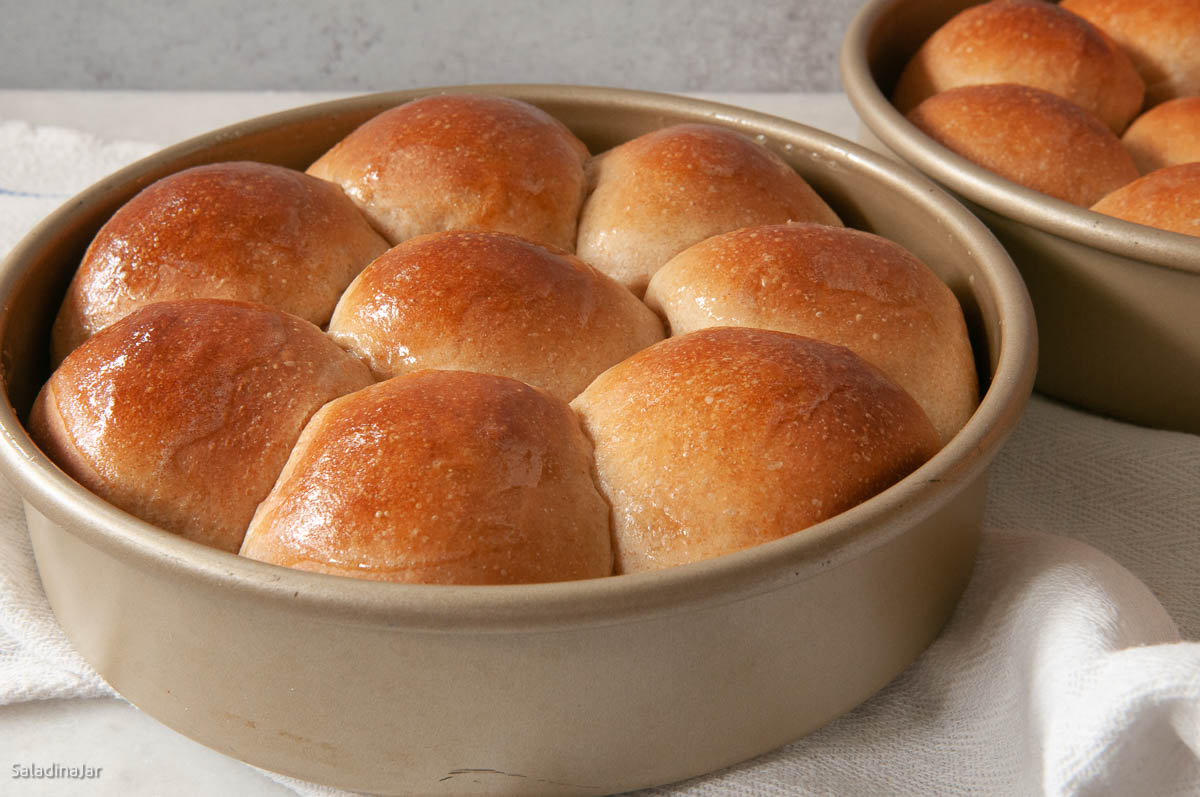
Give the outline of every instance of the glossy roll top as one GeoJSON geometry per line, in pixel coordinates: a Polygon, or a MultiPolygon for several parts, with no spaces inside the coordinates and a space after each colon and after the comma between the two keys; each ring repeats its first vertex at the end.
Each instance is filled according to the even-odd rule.
{"type": "Polygon", "coordinates": [[[120,208],[101,229],[89,247],[63,301],[51,335],[55,363],[90,336],[140,306],[157,301],[193,298],[220,298],[267,304],[320,325],[326,324],[343,290],[358,272],[388,247],[337,186],[293,170],[267,164],[241,161],[210,164],[183,170],[153,183],[120,208]]]}
{"type": "Polygon", "coordinates": [[[183,300],[146,305],[95,335],[67,357],[39,393],[29,419],[30,434],[51,459],[82,485],[129,513],[189,539],[229,551],[237,551],[250,518],[275,481],[306,421],[327,401],[372,383],[368,370],[308,321],[263,306],[219,300],[183,300]]]}
{"type": "Polygon", "coordinates": [[[1010,83],[1035,87],[1062,97],[1092,113],[1118,135],[1142,107],[1145,85],[1125,52],[1088,21],[1044,0],[994,0],[966,9],[948,21],[924,42],[900,75],[892,100],[904,114],[938,93],[960,86],[1010,83]]]}
{"type": "Polygon", "coordinates": [[[680,253],[656,274],[646,295],[647,302],[667,318],[672,336],[714,326],[745,326],[789,332],[845,346],[887,374],[918,401],[945,442],[949,440],[974,412],[979,397],[975,365],[961,310],[949,288],[923,263],[897,243],[854,229],[813,224],[755,226],[713,237],[680,253]]]}
{"type": "Polygon", "coordinates": [[[591,191],[582,210],[577,251],[580,257],[642,296],[651,277],[670,258],[687,247],[713,235],[749,225],[805,220],[840,226],[840,219],[808,183],[775,153],[736,132],[713,126],[689,124],[664,128],[640,136],[598,156],[590,166],[591,191]]]}
{"type": "Polygon", "coordinates": [[[1200,162],[1191,162],[1161,168],[1117,189],[1094,204],[1091,210],[1132,222],[1187,235],[1200,236],[1200,162]]]}
{"type": "Polygon", "coordinates": [[[1134,120],[1122,137],[1122,141],[1142,173],[1148,173],[1162,167],[1200,161],[1200,96],[1189,96],[1166,101],[1152,108],[1134,120]]]}
{"type": "Polygon", "coordinates": [[[317,414],[305,430],[273,491],[256,513],[241,551],[244,556],[296,568],[377,580],[417,583],[502,584],[556,581],[606,576],[613,572],[607,508],[592,479],[591,447],[568,405],[514,379],[460,371],[422,371],[386,381],[333,402],[317,414]]]}
{"type": "Polygon", "coordinates": [[[589,151],[562,123],[532,105],[503,97],[480,95],[437,95],[415,100],[377,115],[352,132],[310,166],[308,173],[338,183],[378,230],[393,244],[422,234],[453,229],[482,229],[506,232],[571,251],[575,248],[577,217],[584,193],[584,165],[589,151]]]}
{"type": "Polygon", "coordinates": [[[517,378],[568,401],[580,392],[599,372],[663,337],[662,325],[654,313],[621,285],[570,254],[503,233],[455,231],[420,236],[398,245],[370,265],[349,288],[337,307],[328,330],[335,340],[368,363],[379,379],[426,368],[474,370],[517,378]]]}
{"type": "Polygon", "coordinates": [[[982,167],[1023,186],[1084,208],[1138,176],[1136,165],[1115,134],[1091,114],[1052,93],[1027,86],[1011,84],[965,86],[944,91],[924,101],[907,115],[913,124],[948,149],[982,167]]]}
{"type": "Polygon", "coordinates": [[[610,368],[572,402],[594,444],[599,487],[611,506],[616,573],[626,573],[703,560],[792,534],[853,506],[891,485],[928,459],[939,447],[937,432],[912,396],[846,348],[786,333],[748,328],[718,327],[670,338],[610,368]]]}
{"type": "Polygon", "coordinates": [[[1178,97],[1200,95],[1200,0],[1062,0],[1060,7],[1087,19],[1105,33],[1127,52],[1146,85],[1146,105],[1151,106],[1178,97]]]}

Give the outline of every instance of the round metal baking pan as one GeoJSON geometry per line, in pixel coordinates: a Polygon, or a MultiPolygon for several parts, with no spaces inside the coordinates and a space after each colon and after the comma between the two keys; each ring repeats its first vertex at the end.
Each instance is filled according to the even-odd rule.
{"type": "Polygon", "coordinates": [[[1095,213],[1015,184],[963,159],[919,131],[887,100],[902,69],[926,38],[954,15],[981,0],[869,0],[847,29],[841,53],[841,72],[846,93],[865,126],[861,139],[869,146],[904,160],[949,190],[984,221],[1010,253],[1026,283],[1035,308],[1039,338],[1038,391],[1089,410],[1147,426],[1200,433],[1200,251],[1200,238],[1147,227],[1095,213]]]}
{"type": "Polygon", "coordinates": [[[741,109],[668,95],[572,86],[469,86],[368,95],[255,119],[190,140],[130,166],[75,197],[27,235],[0,270],[0,345],[8,399],[0,409],[0,470],[23,494],[38,566],[56,618],[81,654],[126,698],[158,720],[203,744],[263,768],[337,787],[387,794],[537,793],[602,794],[674,781],[741,761],[803,736],[868,698],[918,656],[947,620],[970,574],[978,540],[989,463],[1017,421],[1033,384],[1036,338],[1028,296],[1008,256],[982,224],[930,182],[854,144],[791,122],[741,109]],[[775,149],[812,183],[849,224],[890,237],[910,248],[948,282],[963,304],[985,392],[976,414],[947,446],[911,476],[860,506],[796,535],[718,559],[657,572],[557,584],[493,587],[435,587],[375,583],[287,570],[201,547],[130,517],[70,481],[33,445],[20,422],[48,371],[48,326],[86,244],[108,215],[151,180],[198,163],[249,158],[302,168],[355,126],[385,108],[437,91],[491,92],[529,101],[561,119],[596,152],[655,128],[682,121],[731,126],[775,149]]]}

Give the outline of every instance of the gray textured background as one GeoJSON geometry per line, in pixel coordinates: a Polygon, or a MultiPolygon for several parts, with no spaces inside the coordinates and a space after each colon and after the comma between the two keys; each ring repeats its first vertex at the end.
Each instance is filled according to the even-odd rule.
{"type": "Polygon", "coordinates": [[[489,82],[567,82],[672,91],[830,91],[839,89],[836,50],[859,0],[515,0],[249,0],[179,0],[104,2],[81,0],[0,0],[0,88],[129,89],[225,89],[382,90],[415,86],[489,82]]]}

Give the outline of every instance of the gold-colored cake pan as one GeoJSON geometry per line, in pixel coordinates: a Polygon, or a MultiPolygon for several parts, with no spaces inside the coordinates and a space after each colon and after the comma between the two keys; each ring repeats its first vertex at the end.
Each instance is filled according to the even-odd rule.
{"type": "Polygon", "coordinates": [[[861,140],[873,149],[898,156],[949,190],[984,221],[1010,253],[1026,283],[1036,311],[1040,352],[1036,388],[1042,393],[1095,412],[1142,425],[1200,433],[1200,238],[1143,226],[1089,211],[1012,183],[952,153],[913,126],[888,101],[901,70],[929,35],[960,11],[982,0],[871,0],[862,7],[846,32],[841,53],[841,72],[845,91],[864,124],[861,140]]]}
{"type": "Polygon", "coordinates": [[[622,90],[563,86],[474,86],[388,93],[311,106],[249,121],[190,140],[130,166],[78,195],[33,230],[7,258],[0,273],[0,342],[8,399],[0,409],[0,467],[26,500],[30,534],[47,596],[64,631],[86,659],[127,699],[161,722],[218,751],[279,773],[343,788],[387,794],[602,794],[675,781],[753,757],[803,736],[865,700],[913,661],[946,622],[970,575],[978,541],[989,463],[1017,421],[1032,388],[1037,338],[1027,293],[1008,256],[982,224],[945,193],[910,171],[849,142],[783,119],[687,98],[622,90]],[[88,241],[111,213],[147,183],[185,167],[218,160],[256,159],[301,169],[357,125],[383,109],[435,91],[488,91],[532,102],[564,121],[596,152],[660,126],[684,122],[714,123],[739,130],[777,151],[814,185],[849,224],[890,237],[911,249],[947,281],[963,304],[986,393],[976,414],[943,450],[904,481],[842,515],[793,536],[718,559],[662,571],[559,584],[471,587],[385,584],[293,571],[212,550],[154,528],[110,506],[66,477],[31,443],[21,421],[48,370],[47,335],[55,309],[88,241]]]}

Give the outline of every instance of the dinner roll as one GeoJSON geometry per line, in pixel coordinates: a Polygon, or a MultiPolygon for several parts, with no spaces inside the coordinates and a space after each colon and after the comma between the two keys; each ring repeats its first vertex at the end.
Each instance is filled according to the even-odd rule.
{"type": "Polygon", "coordinates": [[[686,124],[656,130],[624,143],[594,159],[588,170],[592,190],[585,202],[580,219],[577,252],[581,258],[618,280],[640,297],[655,271],[680,250],[712,235],[754,224],[810,221],[840,226],[838,216],[781,157],[737,132],[713,126],[686,124]]]}
{"type": "Polygon", "coordinates": [[[256,513],[240,553],[251,558],[300,569],[381,581],[451,584],[509,584],[591,578],[612,574],[612,551],[608,528],[608,508],[593,482],[591,448],[570,408],[563,402],[513,379],[470,372],[428,370],[396,377],[329,403],[306,427],[274,489],[256,513]]]}
{"type": "Polygon", "coordinates": [[[1090,209],[1094,211],[1136,223],[1193,236],[1200,236],[1200,161],[1165,167],[1152,172],[1104,197],[1090,209]]]}
{"type": "Polygon", "coordinates": [[[1107,193],[1139,176],[1137,168],[1118,138],[1096,118],[1066,100],[1042,90],[1010,84],[963,86],[931,96],[907,115],[911,122],[945,147],[980,166],[1024,186],[1085,208],[1107,193]]]}
{"type": "Polygon", "coordinates": [[[674,256],[652,279],[646,295],[647,303],[666,318],[674,336],[713,326],[755,327],[789,332],[848,347],[908,391],[928,415],[943,442],[948,441],[969,418],[978,403],[978,390],[973,355],[961,310],[952,292],[929,268],[900,245],[863,231],[812,224],[788,224],[745,228],[710,238],[674,256]]]}
{"type": "Polygon", "coordinates": [[[343,290],[363,267],[388,247],[337,186],[284,167],[252,162],[231,162],[197,166],[160,179],[139,193],[112,216],[92,241],[66,294],[52,331],[52,353],[56,363],[91,335],[140,306],[156,301],[191,298],[223,298],[267,304],[323,326],[343,290]]]}
{"type": "Polygon", "coordinates": [[[1119,134],[1142,107],[1144,85],[1128,56],[1091,23],[1045,0],[994,0],[962,10],[929,37],[903,70],[893,96],[893,102],[904,114],[935,94],[954,87],[982,84],[1013,83],[1037,87],[1068,99],[1100,118],[1111,130],[1119,134]]]}
{"type": "Polygon", "coordinates": [[[384,236],[393,244],[421,234],[453,229],[501,230],[569,250],[574,250],[577,219],[584,190],[584,161],[590,156],[586,148],[561,122],[528,103],[496,96],[474,95],[439,95],[419,99],[385,111],[360,126],[310,166],[308,173],[338,183],[384,236]]]}
{"type": "Polygon", "coordinates": [[[1150,106],[1175,97],[1200,94],[1200,0],[1062,0],[1061,7],[1087,19],[1104,32],[1126,51],[1146,84],[1146,105],[1150,106]]]}
{"type": "Polygon", "coordinates": [[[787,333],[749,328],[715,327],[667,339],[610,368],[572,402],[594,444],[598,482],[612,509],[613,546],[618,574],[660,568],[711,558],[794,533],[860,503],[908,474],[938,450],[938,435],[923,411],[907,392],[846,348],[787,333]]]}
{"type": "Polygon", "coordinates": [[[1182,97],[1161,103],[1135,119],[1122,137],[1122,141],[1142,173],[1148,173],[1162,167],[1184,163],[1200,161],[1200,96],[1192,97],[1182,97]]]}
{"type": "Polygon", "coordinates": [[[31,412],[29,427],[33,439],[65,472],[88,489],[131,514],[183,537],[235,553],[257,505],[268,493],[308,418],[328,400],[373,383],[368,370],[308,321],[264,306],[223,300],[182,300],[146,305],[99,332],[67,356],[42,389],[31,412]]]}
{"type": "Polygon", "coordinates": [[[664,337],[659,318],[621,285],[568,253],[503,233],[456,231],[419,236],[396,246],[371,264],[350,286],[334,313],[328,332],[345,348],[362,358],[379,379],[426,368],[470,370],[513,377],[569,401],[602,370],[664,337]]]}

